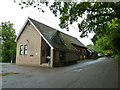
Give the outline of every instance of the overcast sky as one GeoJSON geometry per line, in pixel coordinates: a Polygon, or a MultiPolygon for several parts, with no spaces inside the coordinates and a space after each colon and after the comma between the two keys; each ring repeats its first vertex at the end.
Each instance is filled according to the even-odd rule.
{"type": "Polygon", "coordinates": [[[13,0],[0,0],[0,12],[1,10],[0,18],[0,22],[10,21],[14,24],[14,28],[16,31],[16,35],[18,35],[18,34],[25,22],[28,17],[30,17],[40,22],[52,27],[57,29],[72,36],[77,38],[85,45],[92,44],[91,40],[89,39],[93,37],[93,34],[90,34],[88,39],[86,36],[86,38],[82,38],[78,37],[81,35],[80,34],[77,29],[74,29],[78,27],[74,24],[73,26],[70,26],[70,28],[69,32],[64,29],[64,30],[59,28],[58,23],[59,25],[59,18],[56,18],[49,9],[50,8],[43,8],[45,9],[45,13],[40,12],[36,9],[30,8],[21,9],[21,7],[13,2],[13,0]]]}

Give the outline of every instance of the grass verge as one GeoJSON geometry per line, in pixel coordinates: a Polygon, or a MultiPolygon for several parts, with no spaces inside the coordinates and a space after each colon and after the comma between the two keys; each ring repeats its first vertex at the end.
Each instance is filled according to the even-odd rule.
{"type": "Polygon", "coordinates": [[[17,74],[19,73],[10,72],[8,73],[0,73],[0,76],[4,76],[13,74],[17,74]]]}

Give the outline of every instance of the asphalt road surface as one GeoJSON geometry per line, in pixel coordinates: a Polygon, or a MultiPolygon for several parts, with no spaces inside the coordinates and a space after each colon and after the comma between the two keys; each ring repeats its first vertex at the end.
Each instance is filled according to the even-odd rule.
{"type": "Polygon", "coordinates": [[[46,68],[37,67],[33,66],[24,66],[12,64],[8,64],[4,63],[5,64],[0,64],[3,68],[2,67],[2,72],[16,72],[20,74],[6,75],[8,76],[2,76],[2,88],[118,88],[118,65],[112,58],[108,58],[104,57],[96,60],[88,60],[80,61],[76,64],[70,66],[53,68],[52,69],[46,68]]]}

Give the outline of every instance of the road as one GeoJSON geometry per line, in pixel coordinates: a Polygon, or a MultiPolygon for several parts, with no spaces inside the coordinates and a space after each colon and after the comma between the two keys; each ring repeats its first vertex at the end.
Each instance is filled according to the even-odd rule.
{"type": "Polygon", "coordinates": [[[33,66],[23,66],[12,64],[0,64],[3,67],[2,72],[18,72],[19,74],[10,75],[4,76],[2,76],[2,88],[118,88],[118,65],[112,58],[108,58],[104,57],[96,60],[87,60],[81,61],[76,64],[70,66],[53,68],[52,69],[46,68],[37,67],[33,66]]]}

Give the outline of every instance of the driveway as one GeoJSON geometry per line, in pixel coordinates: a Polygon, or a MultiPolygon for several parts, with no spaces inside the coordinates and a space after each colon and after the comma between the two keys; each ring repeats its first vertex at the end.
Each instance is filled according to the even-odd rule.
{"type": "Polygon", "coordinates": [[[50,68],[44,68],[37,66],[26,66],[13,64],[9,64],[5,63],[1,64],[0,65],[2,65],[2,72],[11,72],[20,73],[18,74],[14,74],[3,76],[2,77],[2,88],[118,88],[118,65],[112,58],[108,58],[104,57],[96,60],[88,60],[80,61],[76,64],[70,66],[53,68],[49,69],[50,68]]]}

